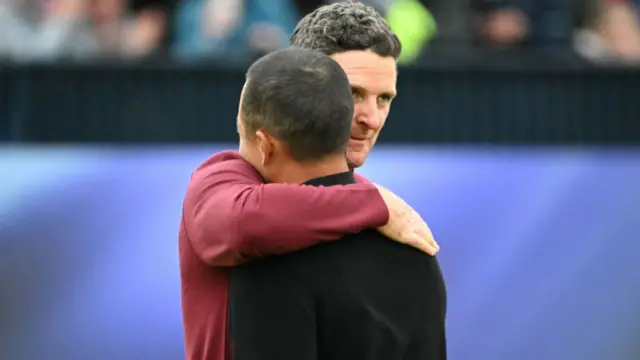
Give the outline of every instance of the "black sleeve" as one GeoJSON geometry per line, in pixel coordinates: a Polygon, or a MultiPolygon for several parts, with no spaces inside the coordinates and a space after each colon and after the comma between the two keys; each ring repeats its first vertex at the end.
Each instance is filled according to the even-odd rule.
{"type": "Polygon", "coordinates": [[[234,268],[232,272],[229,296],[229,327],[234,360],[313,360],[317,359],[316,328],[316,317],[313,299],[299,283],[292,272],[283,264],[271,260],[278,260],[271,258],[234,268]]]}

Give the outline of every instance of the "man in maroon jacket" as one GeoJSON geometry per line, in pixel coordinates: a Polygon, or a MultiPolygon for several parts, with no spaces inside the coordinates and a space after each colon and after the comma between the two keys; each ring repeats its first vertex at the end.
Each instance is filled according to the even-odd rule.
{"type": "MultiPolygon", "coordinates": [[[[194,171],[185,197],[179,239],[183,314],[185,333],[186,358],[190,360],[230,360],[230,351],[227,329],[227,303],[229,267],[260,257],[296,251],[322,242],[339,240],[344,234],[355,233],[368,228],[377,228],[389,238],[413,246],[433,255],[439,250],[427,226],[416,212],[403,201],[384,188],[373,185],[357,175],[358,184],[330,187],[316,187],[282,184],[265,184],[259,173],[236,152],[226,151],[212,156],[194,171]]],[[[347,155],[352,169],[363,164],[383,125],[396,90],[396,61],[400,52],[400,43],[386,23],[372,8],[352,3],[337,3],[320,8],[303,19],[292,36],[292,45],[315,50],[331,55],[344,69],[352,86],[355,103],[354,117],[347,155]]]]}

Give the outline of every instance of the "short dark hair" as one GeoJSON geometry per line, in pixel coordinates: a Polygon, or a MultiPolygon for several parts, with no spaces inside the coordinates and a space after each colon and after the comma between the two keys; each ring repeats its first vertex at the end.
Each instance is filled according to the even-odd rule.
{"type": "Polygon", "coordinates": [[[352,50],[369,50],[383,57],[392,57],[397,60],[401,52],[401,43],[384,18],[372,7],[361,3],[345,2],[338,2],[320,7],[303,18],[297,25],[290,39],[291,46],[315,50],[330,55],[352,50]]]}
{"type": "Polygon", "coordinates": [[[332,59],[326,55],[315,51],[304,49],[289,48],[273,52],[261,58],[252,65],[247,72],[247,80],[244,90],[241,105],[242,120],[246,131],[252,133],[260,129],[264,129],[288,145],[291,155],[298,161],[316,160],[332,154],[345,153],[350,134],[351,124],[354,108],[353,98],[347,76],[340,66],[332,59]]]}

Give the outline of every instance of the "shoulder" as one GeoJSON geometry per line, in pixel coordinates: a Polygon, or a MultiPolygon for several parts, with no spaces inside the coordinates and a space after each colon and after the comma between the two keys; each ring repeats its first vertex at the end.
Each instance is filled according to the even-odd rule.
{"type": "Polygon", "coordinates": [[[222,151],[214,154],[200,164],[193,173],[193,176],[202,176],[202,175],[226,169],[237,169],[241,170],[246,169],[255,171],[249,163],[241,157],[237,151],[222,151]]]}
{"type": "Polygon", "coordinates": [[[338,245],[342,240],[321,244],[293,252],[265,257],[233,268],[232,272],[235,280],[270,282],[275,281],[310,285],[315,283],[321,278],[329,276],[341,261],[339,255],[343,250],[342,246],[338,245]]]}
{"type": "Polygon", "coordinates": [[[213,183],[234,181],[252,183],[258,182],[260,183],[264,182],[259,173],[252,167],[250,163],[243,159],[237,151],[222,151],[213,155],[200,164],[192,174],[191,179],[191,185],[197,185],[201,183],[213,183]]]}
{"type": "Polygon", "coordinates": [[[388,238],[376,230],[372,229],[368,229],[359,233],[348,236],[344,238],[351,241],[344,241],[345,247],[350,243],[355,245],[354,254],[358,257],[364,259],[374,260],[381,265],[383,264],[391,266],[394,264],[404,264],[405,269],[422,269],[431,267],[435,258],[424,253],[408,245],[399,243],[388,238]]]}

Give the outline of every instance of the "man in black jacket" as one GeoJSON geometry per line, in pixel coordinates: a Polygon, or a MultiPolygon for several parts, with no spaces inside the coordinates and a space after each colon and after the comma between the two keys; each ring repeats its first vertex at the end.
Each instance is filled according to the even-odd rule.
{"type": "MultiPolygon", "coordinates": [[[[263,259],[232,269],[229,296],[229,322],[233,360],[343,360],[366,359],[446,360],[445,326],[446,298],[444,282],[437,260],[409,247],[395,244],[373,230],[347,236],[339,242],[323,244],[294,253],[263,259]]],[[[238,122],[241,154],[270,182],[297,183],[309,186],[337,186],[355,183],[354,177],[344,156],[350,136],[354,103],[349,82],[340,65],[327,56],[313,51],[294,48],[266,55],[249,69],[241,100],[238,122]]]]}

